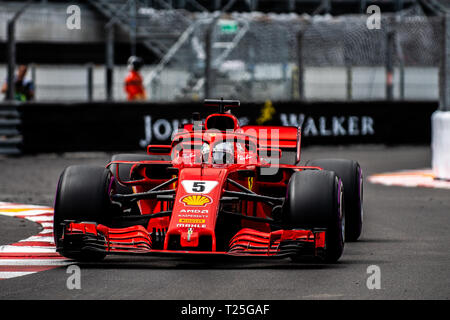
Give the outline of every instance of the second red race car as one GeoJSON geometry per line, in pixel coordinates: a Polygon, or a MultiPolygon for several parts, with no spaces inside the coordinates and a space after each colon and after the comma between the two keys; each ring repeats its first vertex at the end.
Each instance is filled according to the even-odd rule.
{"type": "Polygon", "coordinates": [[[333,263],[342,256],[345,241],[356,241],[361,233],[363,213],[363,182],[361,166],[354,160],[330,159],[307,161],[305,166],[300,166],[301,129],[296,127],[240,126],[237,118],[229,112],[232,107],[240,106],[237,100],[206,100],[204,105],[217,107],[219,111],[206,117],[205,121],[195,121],[180,128],[174,135],[170,145],[148,145],[146,154],[118,154],[105,166],[80,165],[67,167],[62,173],[58,184],[54,212],[54,236],[57,252],[68,258],[85,261],[98,261],[110,254],[173,255],[214,255],[301,259],[311,257],[333,263]]]}

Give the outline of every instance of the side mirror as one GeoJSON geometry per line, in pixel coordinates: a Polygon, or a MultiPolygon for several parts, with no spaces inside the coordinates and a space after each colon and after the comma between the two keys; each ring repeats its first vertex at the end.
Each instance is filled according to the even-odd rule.
{"type": "Polygon", "coordinates": [[[171,145],[148,145],[147,149],[147,153],[150,155],[170,155],[171,151],[171,145]]]}

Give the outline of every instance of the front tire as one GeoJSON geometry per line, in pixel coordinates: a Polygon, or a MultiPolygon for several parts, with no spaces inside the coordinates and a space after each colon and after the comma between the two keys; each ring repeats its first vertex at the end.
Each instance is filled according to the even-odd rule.
{"type": "Polygon", "coordinates": [[[304,170],[306,171],[295,172],[291,177],[288,186],[287,195],[283,210],[283,220],[290,228],[303,228],[307,229],[320,228],[326,228],[326,239],[325,262],[335,262],[341,257],[344,248],[345,228],[345,217],[343,195],[343,186],[342,181],[338,178],[334,172],[322,170],[304,170]]]}
{"type": "Polygon", "coordinates": [[[64,220],[85,221],[100,223],[107,223],[115,209],[110,200],[109,196],[112,191],[113,183],[110,170],[100,166],[75,165],[67,167],[61,175],[59,180],[55,199],[54,216],[54,238],[57,251],[64,256],[77,260],[86,261],[96,261],[101,260],[105,257],[105,253],[89,250],[81,250],[81,248],[69,248],[62,238],[64,226],[61,225],[64,220]]]}

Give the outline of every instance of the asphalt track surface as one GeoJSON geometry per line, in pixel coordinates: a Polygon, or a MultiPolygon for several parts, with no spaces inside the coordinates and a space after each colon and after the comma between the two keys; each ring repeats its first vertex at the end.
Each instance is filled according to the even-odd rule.
{"type": "MultiPolygon", "coordinates": [[[[78,264],[81,270],[81,289],[68,290],[66,283],[69,276],[65,266],[16,278],[0,280],[0,299],[240,299],[450,299],[450,191],[437,189],[392,187],[371,184],[366,181],[364,187],[364,226],[362,238],[357,243],[347,243],[342,257],[337,264],[293,263],[289,260],[227,261],[194,261],[170,258],[109,256],[101,263],[78,264]],[[381,273],[381,289],[369,290],[366,283],[369,276],[367,269],[373,265],[378,266],[381,273]]],[[[60,155],[49,154],[32,156],[0,158],[0,201],[51,206],[59,175],[66,166],[74,164],[106,164],[110,155],[102,153],[73,153],[60,155]]],[[[366,177],[371,174],[407,169],[430,168],[430,148],[423,147],[351,146],[347,147],[317,147],[305,148],[302,154],[303,160],[318,158],[347,158],[359,161],[366,177]]],[[[21,219],[0,216],[0,244],[8,244],[40,232],[38,225],[21,219]]]]}

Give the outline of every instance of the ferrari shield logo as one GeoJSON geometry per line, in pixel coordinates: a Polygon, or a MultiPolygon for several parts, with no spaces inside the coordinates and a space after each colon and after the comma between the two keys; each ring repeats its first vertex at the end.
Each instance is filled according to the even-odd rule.
{"type": "Polygon", "coordinates": [[[253,177],[249,177],[248,180],[248,189],[251,190],[252,190],[253,186],[254,179],[253,177]]]}

